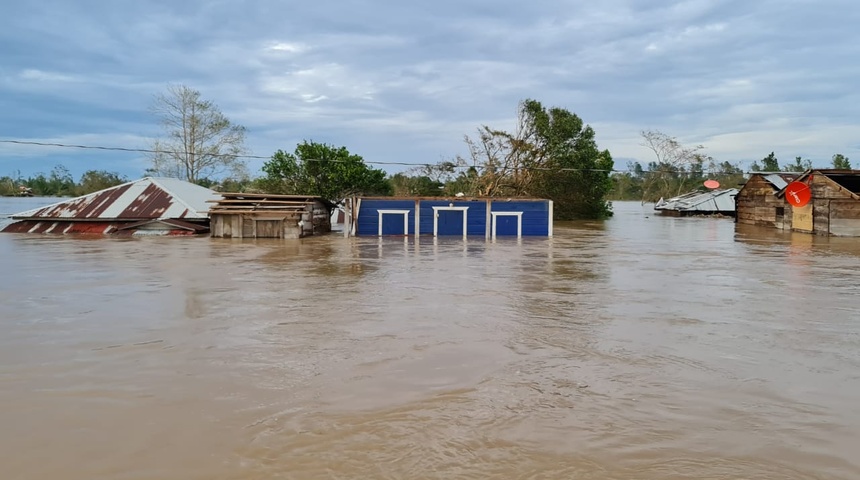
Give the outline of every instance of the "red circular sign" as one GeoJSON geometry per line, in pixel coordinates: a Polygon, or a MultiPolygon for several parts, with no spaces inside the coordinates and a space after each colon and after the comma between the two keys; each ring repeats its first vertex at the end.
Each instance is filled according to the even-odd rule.
{"type": "Polygon", "coordinates": [[[720,184],[717,180],[707,180],[703,183],[706,188],[713,189],[719,188],[720,184]]]}
{"type": "Polygon", "coordinates": [[[809,186],[800,182],[794,181],[787,186],[785,192],[785,198],[788,203],[795,207],[802,207],[808,204],[811,199],[811,191],[809,186]]]}

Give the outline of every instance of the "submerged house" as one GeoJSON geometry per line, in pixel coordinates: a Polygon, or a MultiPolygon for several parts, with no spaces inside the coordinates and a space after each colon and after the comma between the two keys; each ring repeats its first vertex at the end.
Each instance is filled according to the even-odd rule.
{"type": "Polygon", "coordinates": [[[146,177],[139,180],[129,182],[76,198],[66,199],[57,203],[12,215],[14,222],[4,227],[3,232],[27,233],[144,235],[189,235],[207,233],[209,229],[209,219],[206,213],[209,201],[221,197],[217,192],[191,183],[171,178],[146,177]]]}
{"type": "Polygon", "coordinates": [[[547,237],[553,235],[553,202],[549,200],[520,198],[408,197],[363,197],[350,200],[349,232],[358,236],[417,235],[447,236],[480,236],[493,239],[498,236],[540,236],[547,237]]]}
{"type": "Polygon", "coordinates": [[[663,215],[674,216],[707,215],[722,215],[731,216],[735,214],[735,197],[738,193],[738,189],[730,189],[714,190],[705,192],[695,191],[665,200],[661,198],[655,205],[654,209],[663,215]]]}
{"type": "Polygon", "coordinates": [[[860,237],[860,170],[813,169],[794,176],[783,176],[781,183],[769,174],[754,174],[738,195],[737,212],[737,223],[770,226],[787,230],[823,235],[860,237]]]}
{"type": "Polygon", "coordinates": [[[312,196],[241,193],[222,193],[219,199],[209,201],[213,204],[208,211],[211,221],[211,236],[222,238],[301,238],[307,236],[330,232],[332,212],[334,204],[320,197],[312,196]]]}
{"type": "Polygon", "coordinates": [[[783,229],[790,228],[791,222],[790,207],[783,199],[776,194],[786,187],[800,175],[796,173],[753,173],[736,195],[736,223],[773,227],[783,229]],[[786,212],[789,208],[788,224],[786,228],[786,212]]]}

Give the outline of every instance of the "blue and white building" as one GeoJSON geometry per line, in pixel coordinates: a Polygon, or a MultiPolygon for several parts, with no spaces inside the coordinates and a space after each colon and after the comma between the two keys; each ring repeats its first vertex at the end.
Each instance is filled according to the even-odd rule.
{"type": "Polygon", "coordinates": [[[390,197],[361,197],[352,200],[353,205],[351,233],[358,236],[388,236],[421,235],[444,236],[477,236],[492,238],[503,236],[519,237],[530,236],[552,237],[553,201],[540,199],[507,198],[415,197],[406,198],[390,197]]]}

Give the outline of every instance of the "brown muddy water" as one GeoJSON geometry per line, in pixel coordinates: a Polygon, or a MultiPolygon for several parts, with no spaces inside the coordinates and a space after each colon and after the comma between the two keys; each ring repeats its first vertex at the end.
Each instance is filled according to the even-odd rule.
{"type": "Polygon", "coordinates": [[[303,479],[307,478],[716,479],[860,479],[860,317],[860,242],[737,227],[730,219],[679,219],[658,217],[638,203],[616,203],[616,217],[606,222],[557,223],[554,239],[505,240],[318,237],[286,242],[172,238],[98,239],[0,234],[0,462],[3,479],[303,479]]]}

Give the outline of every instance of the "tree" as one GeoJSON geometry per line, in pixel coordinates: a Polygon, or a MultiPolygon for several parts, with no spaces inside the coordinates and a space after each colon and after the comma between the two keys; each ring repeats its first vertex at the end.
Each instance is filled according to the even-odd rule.
{"type": "Polygon", "coordinates": [[[676,138],[662,132],[649,130],[640,132],[643,141],[641,145],[651,150],[657,161],[649,163],[649,179],[646,183],[643,200],[678,195],[686,188],[691,188],[702,179],[705,156],[701,152],[704,148],[703,144],[690,147],[684,146],[676,138]]]}
{"type": "MultiPolygon", "coordinates": [[[[537,196],[552,199],[555,203],[555,213],[557,219],[588,218],[604,218],[611,215],[611,206],[605,199],[612,187],[610,175],[614,163],[608,150],[600,151],[597,147],[594,130],[575,114],[560,107],[545,108],[539,101],[528,99],[520,102],[516,129],[512,133],[484,126],[480,127],[476,137],[465,137],[472,166],[457,176],[450,184],[456,184],[458,190],[469,195],[496,196],[537,196]]],[[[469,163],[458,157],[458,164],[464,166],[469,163]]]]}
{"type": "MultiPolygon", "coordinates": [[[[599,150],[595,138],[596,132],[573,112],[557,107],[546,109],[537,101],[527,100],[523,105],[528,124],[533,131],[536,157],[544,159],[535,171],[532,192],[536,195],[552,199],[556,205],[557,219],[597,219],[612,216],[611,204],[605,199],[612,188],[611,174],[615,165],[609,150],[599,150]]],[[[524,166],[528,168],[536,163],[531,159],[524,166]]]]}
{"type": "Polygon", "coordinates": [[[784,166],[784,171],[789,172],[803,172],[812,168],[811,160],[806,159],[802,159],[799,155],[795,159],[795,163],[784,166]]]}
{"type": "Polygon", "coordinates": [[[751,166],[751,171],[776,172],[780,171],[778,160],[773,151],[769,155],[762,159],[761,165],[758,164],[758,162],[754,162],[751,166]]]}
{"type": "Polygon", "coordinates": [[[238,157],[244,153],[245,128],[232,123],[213,102],[202,99],[200,92],[183,85],[174,86],[167,87],[167,92],[156,95],[152,108],[165,131],[165,138],[154,141],[150,158],[153,166],[146,173],[177,178],[196,183],[199,179],[217,177],[227,172],[235,176],[242,176],[246,167],[244,161],[238,157]]]}
{"type": "Polygon", "coordinates": [[[115,186],[124,183],[128,181],[126,177],[114,172],[110,172],[102,170],[89,170],[83,174],[76,190],[77,195],[84,195],[115,186]]]}
{"type": "Polygon", "coordinates": [[[442,182],[436,181],[425,175],[419,175],[413,176],[403,173],[398,173],[389,178],[392,189],[394,195],[401,196],[438,196],[442,195],[444,186],[442,182]]]}
{"type": "Polygon", "coordinates": [[[336,201],[353,194],[376,195],[391,195],[391,186],[386,180],[386,175],[384,171],[367,166],[361,156],[350,153],[346,148],[313,142],[303,141],[292,154],[279,150],[264,164],[262,169],[266,175],[262,182],[263,188],[270,193],[299,194],[320,196],[329,200],[336,201]]]}
{"type": "Polygon", "coordinates": [[[835,154],[832,158],[832,164],[834,169],[843,169],[848,170],[852,169],[851,165],[848,158],[841,154],[835,154]]]}

